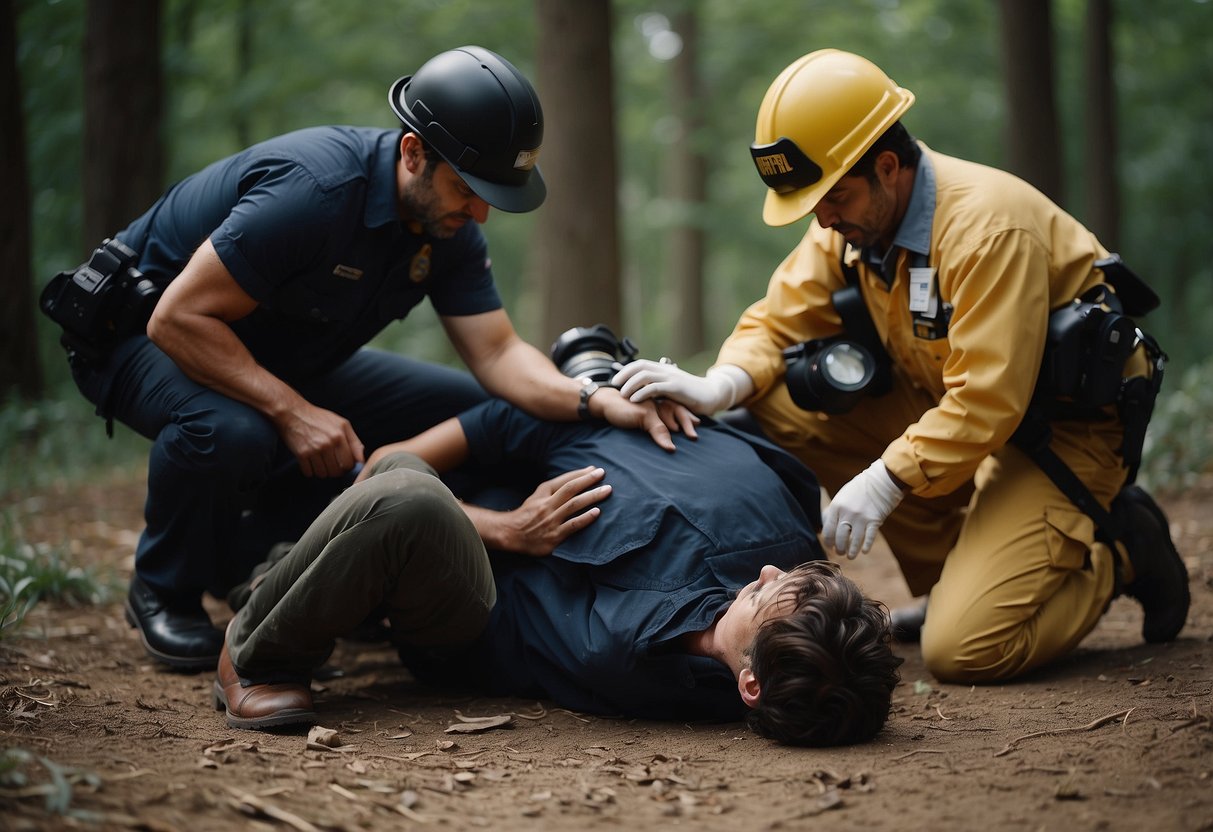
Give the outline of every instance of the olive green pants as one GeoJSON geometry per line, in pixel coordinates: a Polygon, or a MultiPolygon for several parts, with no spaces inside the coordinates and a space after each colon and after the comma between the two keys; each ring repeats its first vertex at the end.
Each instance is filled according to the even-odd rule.
{"type": "MultiPolygon", "coordinates": [[[[971,683],[1008,679],[1054,660],[1072,649],[1095,626],[1113,595],[1115,569],[1119,560],[1128,582],[1133,577],[1126,557],[1094,539],[1095,525],[1052,482],[1034,462],[1012,445],[986,457],[971,483],[946,496],[931,500],[908,495],[881,528],[914,595],[930,592],[921,648],[927,668],[940,680],[971,683]]],[[[768,435],[812,468],[831,495],[881,455],[888,444],[934,403],[927,394],[902,383],[883,397],[865,399],[849,414],[831,417],[799,410],[782,384],[749,408],[768,435]]],[[[1126,475],[1118,451],[1122,432],[1119,422],[1069,422],[1055,425],[1052,448],[1106,508],[1123,485],[1126,475]]]]}
{"type": "Polygon", "coordinates": [[[415,456],[399,453],[379,462],[369,478],[345,491],[328,506],[284,556],[265,572],[228,628],[227,643],[233,663],[243,679],[255,683],[304,680],[328,658],[338,637],[348,634],[372,614],[388,619],[394,643],[431,647],[457,646],[470,642],[483,630],[497,597],[487,552],[473,524],[431,468],[415,456]]]}

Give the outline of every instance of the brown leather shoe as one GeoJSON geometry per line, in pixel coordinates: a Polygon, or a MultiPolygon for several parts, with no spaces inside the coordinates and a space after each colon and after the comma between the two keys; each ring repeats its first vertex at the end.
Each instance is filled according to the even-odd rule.
{"type": "Polygon", "coordinates": [[[311,724],[317,721],[309,685],[298,683],[255,684],[244,687],[231,661],[225,641],[219,659],[217,676],[213,689],[213,697],[216,710],[226,710],[227,725],[237,728],[258,730],[294,724],[311,724]]]}

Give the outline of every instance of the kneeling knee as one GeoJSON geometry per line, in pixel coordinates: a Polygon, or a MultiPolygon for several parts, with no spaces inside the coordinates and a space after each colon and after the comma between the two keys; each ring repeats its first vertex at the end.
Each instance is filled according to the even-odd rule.
{"type": "Polygon", "coordinates": [[[1001,681],[1012,677],[1022,669],[1023,664],[1011,640],[995,638],[989,635],[980,636],[959,627],[931,627],[930,617],[923,629],[921,644],[923,660],[929,672],[939,681],[960,684],[980,684],[1001,681]]]}

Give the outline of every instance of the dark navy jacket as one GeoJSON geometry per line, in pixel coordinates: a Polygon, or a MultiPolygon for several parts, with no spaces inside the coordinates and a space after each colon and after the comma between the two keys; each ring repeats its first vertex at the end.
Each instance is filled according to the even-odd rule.
{"type": "Polygon", "coordinates": [[[622,430],[599,424],[542,422],[503,402],[492,401],[459,417],[477,462],[539,461],[537,476],[545,479],[587,465],[601,465],[613,490],[598,519],[544,559],[496,552],[492,556],[499,597],[486,632],[461,663],[466,679],[495,693],[547,698],[574,710],[665,719],[739,719],[745,711],[729,669],[716,661],[679,652],[678,637],[709,627],[741,587],[754,580],[765,563],[785,569],[822,556],[815,532],[820,526],[820,496],[815,478],[800,462],[768,442],[721,425],[704,424],[697,442],[676,434],[677,453],[661,451],[643,431],[622,430]]]}
{"type": "Polygon", "coordinates": [[[253,313],[231,326],[260,364],[287,381],[311,377],[337,366],[395,319],[401,319],[428,295],[439,315],[468,315],[501,308],[479,225],[469,221],[451,239],[436,239],[402,222],[397,214],[396,167],[401,130],[333,126],[309,128],[270,139],[213,164],[177,184],[117,237],[141,254],[139,269],[162,282],[175,278],[198,246],[208,238],[241,288],[260,304],[253,313]]]}

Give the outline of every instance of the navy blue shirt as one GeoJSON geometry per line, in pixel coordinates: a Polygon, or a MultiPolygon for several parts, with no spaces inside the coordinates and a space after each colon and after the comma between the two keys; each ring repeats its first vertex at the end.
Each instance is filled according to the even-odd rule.
{"type": "Polygon", "coordinates": [[[824,557],[815,534],[820,525],[820,493],[811,471],[773,444],[721,425],[704,424],[697,442],[675,434],[678,450],[672,455],[658,448],[647,434],[588,423],[556,423],[537,420],[505,402],[492,401],[459,416],[475,462],[540,462],[544,479],[587,465],[603,466],[613,490],[597,520],[569,538],[546,559],[496,552],[492,556],[499,597],[486,632],[461,663],[465,679],[498,694],[544,697],[575,710],[663,719],[738,719],[745,711],[729,668],[715,660],[683,653],[676,643],[680,636],[708,628],[741,588],[756,578],[765,563],[787,570],[803,562],[824,557]]]}
{"type": "Polygon", "coordinates": [[[402,222],[398,215],[396,167],[401,130],[333,126],[304,129],[262,142],[209,166],[172,187],[155,205],[116,236],[139,253],[141,271],[164,282],[176,277],[197,248],[207,237],[241,288],[260,304],[253,312],[231,326],[259,363],[287,381],[327,371],[354,353],[392,321],[403,317],[427,296],[439,315],[469,315],[501,308],[483,235],[477,223],[468,222],[450,239],[437,239],[402,222]]]}

